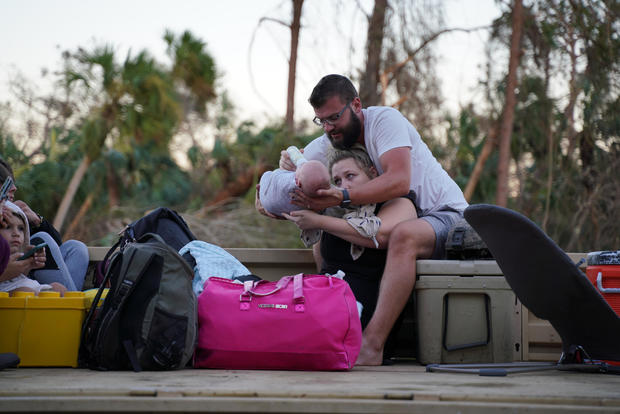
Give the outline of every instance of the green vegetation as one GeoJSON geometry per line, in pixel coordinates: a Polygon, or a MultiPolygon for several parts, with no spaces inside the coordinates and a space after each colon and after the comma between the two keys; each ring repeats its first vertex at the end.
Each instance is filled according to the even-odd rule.
{"type": "MultiPolygon", "coordinates": [[[[8,126],[14,110],[10,104],[0,105],[0,154],[13,165],[20,190],[17,195],[58,225],[66,237],[79,238],[92,245],[108,245],[124,225],[159,205],[166,205],[182,213],[199,238],[226,247],[302,247],[297,228],[290,223],[267,219],[254,211],[254,187],[262,172],[277,167],[280,150],[291,144],[303,146],[320,132],[299,127],[294,137],[284,123],[258,128],[250,121],[236,121],[234,102],[217,86],[218,70],[205,42],[188,32],[177,35],[167,31],[162,42],[172,63],[157,62],[146,50],[120,58],[110,45],[63,53],[63,67],[57,74],[55,91],[44,96],[22,88],[16,99],[37,110],[24,115],[22,130],[8,126]],[[210,143],[203,142],[207,125],[210,143]]],[[[567,251],[588,251],[620,248],[620,111],[620,43],[617,2],[552,0],[525,2],[523,34],[512,131],[508,206],[530,217],[567,251]]],[[[432,41],[425,42],[422,54],[413,44],[400,51],[394,38],[378,66],[379,73],[393,76],[376,98],[399,97],[399,108],[416,124],[430,148],[462,189],[471,186],[471,203],[495,203],[499,157],[495,148],[506,99],[508,66],[503,63],[510,44],[512,9],[505,5],[504,14],[491,26],[488,46],[488,66],[480,81],[480,99],[463,107],[457,115],[444,113],[433,68],[432,41]],[[471,180],[478,164],[481,173],[474,186],[471,180]]],[[[433,37],[433,28],[426,27],[419,44],[433,37]]],[[[385,10],[387,23],[398,8],[385,10]]]]}

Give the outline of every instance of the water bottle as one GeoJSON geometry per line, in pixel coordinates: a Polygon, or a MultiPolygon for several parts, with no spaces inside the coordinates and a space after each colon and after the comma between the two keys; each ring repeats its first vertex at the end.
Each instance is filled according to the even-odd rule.
{"type": "Polygon", "coordinates": [[[301,166],[301,165],[307,161],[307,160],[296,146],[289,146],[286,150],[291,160],[295,165],[297,167],[301,166]]]}

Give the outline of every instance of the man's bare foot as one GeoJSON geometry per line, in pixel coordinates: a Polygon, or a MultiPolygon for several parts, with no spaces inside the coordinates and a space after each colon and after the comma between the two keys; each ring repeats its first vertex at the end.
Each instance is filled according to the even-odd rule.
{"type": "Polygon", "coordinates": [[[362,344],[358,358],[355,365],[358,366],[377,366],[382,365],[383,359],[383,348],[378,348],[371,346],[369,341],[363,336],[362,340],[362,344]]]}

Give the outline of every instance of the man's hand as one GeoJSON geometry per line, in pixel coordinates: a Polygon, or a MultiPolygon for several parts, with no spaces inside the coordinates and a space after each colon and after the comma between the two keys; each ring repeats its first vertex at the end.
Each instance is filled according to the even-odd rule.
{"type": "Polygon", "coordinates": [[[29,223],[30,223],[35,227],[37,227],[41,225],[41,220],[38,214],[33,211],[24,201],[18,200],[13,202],[16,205],[23,211],[27,218],[29,223]]]}
{"type": "Polygon", "coordinates": [[[260,192],[260,184],[256,184],[255,201],[255,207],[257,211],[261,214],[271,218],[282,220],[286,219],[285,218],[277,216],[268,212],[262,205],[259,194],[260,192]]]}
{"type": "Polygon", "coordinates": [[[297,211],[293,211],[289,214],[283,213],[284,217],[289,220],[295,223],[301,230],[314,229],[320,228],[320,219],[322,216],[313,211],[309,210],[301,210],[297,211]]]}
{"type": "Polygon", "coordinates": [[[299,206],[306,209],[317,211],[321,211],[328,207],[337,206],[342,202],[343,196],[341,190],[335,187],[331,187],[330,189],[321,189],[317,191],[318,196],[310,197],[302,192],[301,190],[297,189],[292,194],[292,204],[299,206]]]}

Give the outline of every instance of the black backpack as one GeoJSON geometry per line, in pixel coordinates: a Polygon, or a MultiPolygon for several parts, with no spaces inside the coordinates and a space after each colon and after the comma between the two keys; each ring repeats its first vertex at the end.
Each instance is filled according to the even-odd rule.
{"type": "Polygon", "coordinates": [[[143,217],[135,221],[127,226],[124,231],[119,242],[121,247],[129,241],[133,241],[147,233],[155,233],[162,237],[164,241],[178,252],[183,246],[196,238],[182,217],[175,211],[165,207],[159,207],[143,217]]]}
{"type": "MultiPolygon", "coordinates": [[[[100,286],[108,268],[110,259],[113,253],[119,248],[123,248],[127,243],[135,241],[145,234],[150,233],[158,234],[163,240],[167,244],[178,252],[186,244],[196,239],[184,219],[175,211],[165,207],[159,207],[148,214],[126,226],[122,232],[117,242],[109,249],[104,258],[96,267],[94,277],[94,283],[96,287],[100,286]]],[[[188,255],[184,257],[193,268],[195,264],[192,257],[188,255]]]]}
{"type": "Polygon", "coordinates": [[[445,245],[446,257],[449,260],[463,260],[486,259],[493,259],[492,255],[486,244],[468,222],[464,218],[456,221],[451,228],[448,233],[445,245]]]}
{"type": "Polygon", "coordinates": [[[186,261],[158,235],[148,233],[134,242],[128,242],[112,257],[109,268],[83,324],[79,355],[79,366],[102,370],[166,370],[184,368],[193,355],[197,332],[197,309],[196,298],[192,289],[193,271],[186,261]],[[96,306],[109,280],[110,288],[101,307],[96,306]]]}

